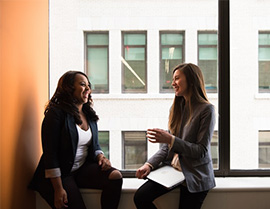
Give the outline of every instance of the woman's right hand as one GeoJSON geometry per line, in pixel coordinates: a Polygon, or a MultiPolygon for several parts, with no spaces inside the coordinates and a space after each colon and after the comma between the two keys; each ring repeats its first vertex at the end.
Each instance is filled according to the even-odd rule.
{"type": "Polygon", "coordinates": [[[66,191],[62,188],[63,189],[56,190],[54,193],[54,205],[57,209],[66,208],[68,207],[67,203],[68,203],[67,195],[66,191]]]}
{"type": "Polygon", "coordinates": [[[54,205],[57,209],[66,208],[68,207],[67,203],[68,203],[67,193],[63,187],[61,177],[55,177],[50,179],[54,189],[54,205]]]}
{"type": "Polygon", "coordinates": [[[150,166],[146,164],[145,164],[139,168],[136,172],[136,177],[140,179],[142,179],[146,177],[150,172],[151,170],[150,166]]]}

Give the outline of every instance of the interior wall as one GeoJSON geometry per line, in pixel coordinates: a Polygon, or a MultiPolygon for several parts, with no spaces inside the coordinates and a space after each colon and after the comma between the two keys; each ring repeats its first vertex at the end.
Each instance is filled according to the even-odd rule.
{"type": "Polygon", "coordinates": [[[0,209],[7,209],[24,208],[31,209],[35,209],[35,201],[34,192],[28,190],[27,187],[41,154],[40,131],[41,122],[43,118],[44,107],[48,99],[48,9],[49,5],[48,0],[0,0],[0,169],[0,209]]]}

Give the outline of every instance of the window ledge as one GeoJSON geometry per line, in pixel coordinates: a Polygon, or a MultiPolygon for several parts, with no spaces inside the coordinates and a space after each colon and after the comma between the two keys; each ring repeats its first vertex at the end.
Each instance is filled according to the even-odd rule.
{"type": "Polygon", "coordinates": [[[270,100],[270,93],[256,93],[255,95],[255,99],[262,100],[270,100]]]}
{"type": "MultiPolygon", "coordinates": [[[[216,187],[211,190],[210,192],[241,192],[245,191],[248,192],[256,192],[261,191],[261,192],[265,191],[269,192],[270,190],[270,177],[228,177],[224,178],[218,177],[214,179],[216,179],[216,187]]],[[[146,182],[146,180],[144,180],[133,178],[124,178],[123,180],[123,184],[122,189],[124,193],[134,193],[142,184],[146,182]]],[[[102,192],[100,190],[90,189],[81,189],[81,192],[85,194],[88,193],[98,193],[102,192]]],[[[171,192],[178,192],[178,189],[175,190],[171,192]]]]}

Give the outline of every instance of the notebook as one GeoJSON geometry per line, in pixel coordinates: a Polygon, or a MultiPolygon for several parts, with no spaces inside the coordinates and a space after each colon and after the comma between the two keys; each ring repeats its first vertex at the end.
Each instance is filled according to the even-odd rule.
{"type": "Polygon", "coordinates": [[[152,171],[150,173],[147,177],[147,178],[160,184],[164,186],[169,189],[170,189],[178,185],[185,180],[185,178],[182,172],[175,169],[171,166],[170,166],[167,165],[152,171]]]}

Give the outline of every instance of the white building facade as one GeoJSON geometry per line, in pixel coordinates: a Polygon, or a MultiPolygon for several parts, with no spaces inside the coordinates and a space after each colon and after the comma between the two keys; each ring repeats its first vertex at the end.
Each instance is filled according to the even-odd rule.
{"type": "MultiPolygon", "coordinates": [[[[173,101],[174,95],[168,87],[161,81],[164,69],[171,70],[177,62],[189,62],[200,65],[212,66],[211,71],[204,71],[209,100],[215,105],[217,111],[216,136],[218,132],[218,94],[216,89],[218,80],[217,75],[217,61],[218,0],[194,0],[190,1],[178,0],[136,0],[132,1],[114,0],[58,0],[50,2],[50,96],[54,93],[59,77],[68,70],[79,70],[87,73],[94,88],[92,95],[95,109],[100,118],[98,124],[101,137],[108,139],[109,157],[114,167],[121,169],[135,169],[156,152],[160,145],[148,143],[144,132],[149,128],[158,128],[167,129],[169,109],[173,101]],[[96,61],[95,55],[98,50],[103,50],[101,61],[96,61]],[[180,43],[166,41],[172,33],[180,43]],[[102,44],[91,43],[91,34],[95,34],[93,40],[99,40],[102,44]],[[174,58],[165,50],[174,49],[174,58]],[[136,63],[144,69],[137,72],[136,63]],[[138,82],[142,87],[135,89],[138,82]],[[126,72],[133,73],[126,76],[126,72]],[[101,75],[101,82],[97,79],[101,75]],[[163,34],[165,38],[163,43],[163,34]]],[[[270,53],[267,42],[270,32],[270,2],[258,0],[231,0],[230,22],[231,26],[231,78],[230,82],[231,102],[231,169],[250,169],[269,168],[269,145],[270,141],[268,133],[270,129],[270,94],[267,88],[263,91],[259,92],[259,61],[263,61],[267,65],[270,60],[270,53]],[[262,36],[266,50],[259,54],[259,40],[260,34],[267,34],[262,36]],[[260,136],[264,140],[260,149],[260,136]],[[260,153],[263,162],[260,168],[260,153]]],[[[213,157],[217,158],[218,141],[216,137],[213,141],[213,157]]],[[[270,68],[265,67],[267,73],[270,68]]]]}

